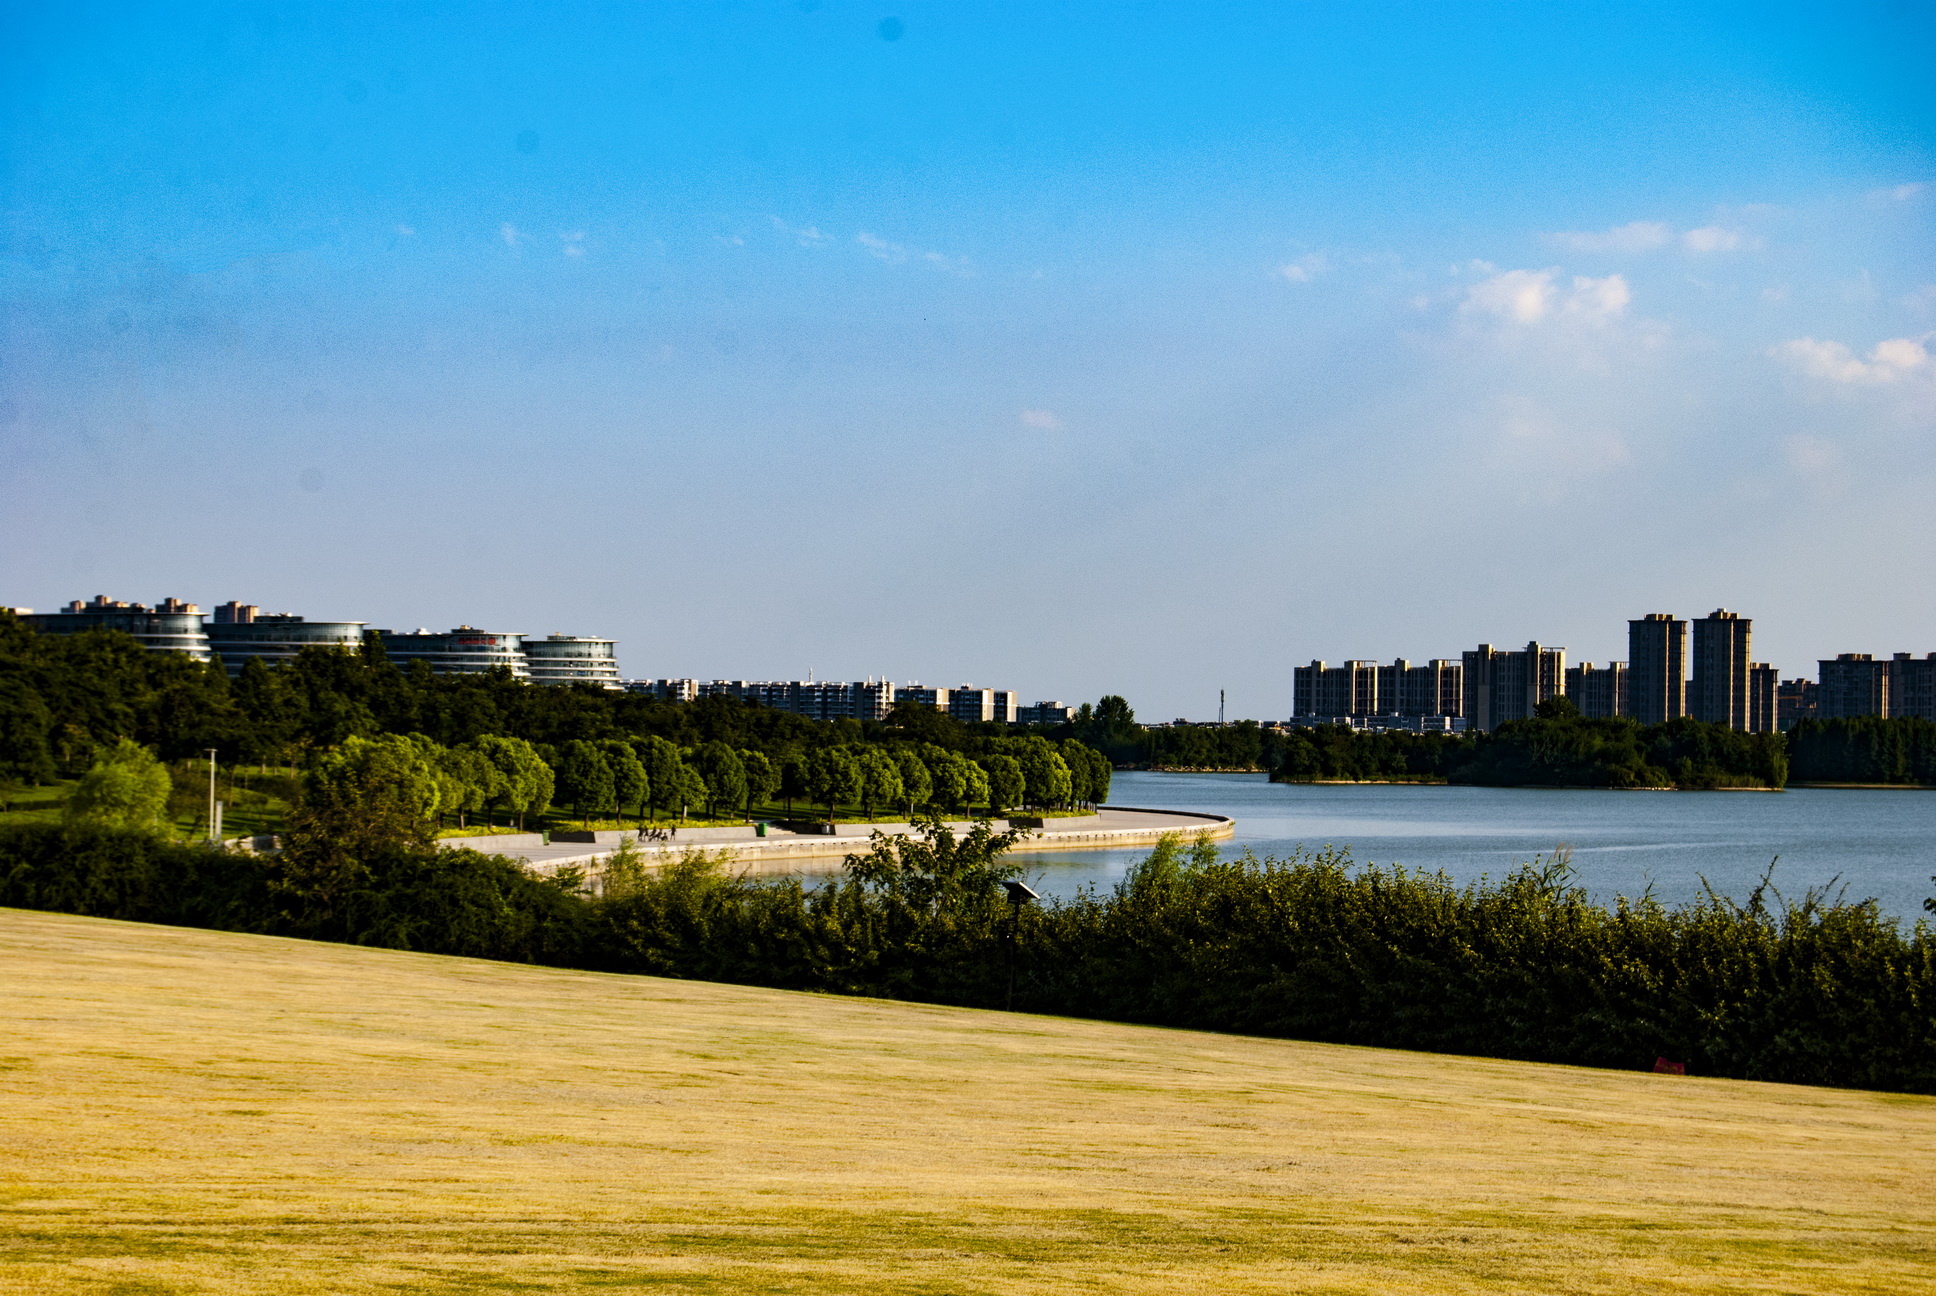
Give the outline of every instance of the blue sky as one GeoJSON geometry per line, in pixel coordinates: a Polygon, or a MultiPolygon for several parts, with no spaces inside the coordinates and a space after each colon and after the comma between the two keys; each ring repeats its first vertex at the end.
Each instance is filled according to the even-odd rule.
{"type": "Polygon", "coordinates": [[[399,628],[458,624],[618,636],[627,674],[968,680],[1074,701],[1120,690],[1147,716],[1212,715],[1222,686],[1236,715],[1287,715],[1291,665],[1317,657],[1453,655],[1479,641],[1564,643],[1574,658],[1622,657],[1627,617],[1728,606],[1755,618],[1757,655],[1796,675],[1834,651],[1936,650],[1936,362],[1935,10],[1928,6],[864,6],[828,1],[745,5],[49,6],[0,19],[0,501],[0,600],[45,608],[77,596],[227,598],[399,628]]]}

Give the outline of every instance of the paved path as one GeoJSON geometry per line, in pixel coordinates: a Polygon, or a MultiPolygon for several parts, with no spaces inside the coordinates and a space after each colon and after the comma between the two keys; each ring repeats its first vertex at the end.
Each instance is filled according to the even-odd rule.
{"type": "MultiPolygon", "coordinates": [[[[834,834],[797,834],[770,825],[762,838],[751,825],[683,829],[664,837],[652,832],[636,844],[648,864],[665,864],[691,850],[730,851],[734,866],[751,873],[793,872],[805,865],[835,866],[847,855],[868,850],[874,831],[889,835],[914,833],[912,824],[904,823],[836,824],[834,834]]],[[[1025,836],[1012,848],[1017,851],[1100,849],[1154,845],[1164,833],[1193,835],[1207,831],[1213,839],[1233,836],[1235,821],[1224,816],[1104,805],[1094,814],[1046,820],[1041,829],[1023,828],[1025,836]]],[[[627,839],[638,839],[634,830],[613,830],[582,834],[588,840],[544,842],[539,833],[441,839],[440,846],[471,848],[516,859],[543,875],[569,866],[594,871],[627,839]]],[[[957,834],[971,827],[970,821],[949,821],[957,834]]],[[[996,829],[1008,827],[1008,820],[995,820],[996,829]]]]}

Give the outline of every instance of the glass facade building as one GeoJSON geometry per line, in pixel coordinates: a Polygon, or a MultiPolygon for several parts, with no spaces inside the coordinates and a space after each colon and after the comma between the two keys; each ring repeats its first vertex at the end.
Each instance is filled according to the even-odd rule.
{"type": "Polygon", "coordinates": [[[303,617],[287,614],[253,615],[247,620],[223,620],[218,609],[217,618],[204,627],[208,642],[230,676],[238,675],[248,660],[261,660],[266,667],[293,661],[302,648],[315,647],[357,650],[362,644],[365,622],[306,621],[303,617]]]}
{"type": "Polygon", "coordinates": [[[398,666],[408,668],[414,661],[424,661],[434,673],[482,673],[501,666],[509,670],[515,678],[529,679],[529,672],[523,646],[524,634],[481,630],[468,626],[459,626],[448,632],[434,632],[424,629],[408,632],[378,630],[370,632],[380,637],[387,657],[398,666]]]}
{"type": "Polygon", "coordinates": [[[523,648],[530,679],[535,683],[565,684],[572,683],[588,683],[611,689],[622,688],[613,640],[553,634],[543,639],[526,639],[523,648]]]}
{"type": "Polygon", "coordinates": [[[149,650],[179,653],[202,662],[214,660],[198,606],[169,598],[154,607],[108,599],[103,594],[88,602],[73,601],[61,612],[22,614],[19,620],[44,633],[69,634],[95,629],[117,630],[129,634],[149,650]]]}

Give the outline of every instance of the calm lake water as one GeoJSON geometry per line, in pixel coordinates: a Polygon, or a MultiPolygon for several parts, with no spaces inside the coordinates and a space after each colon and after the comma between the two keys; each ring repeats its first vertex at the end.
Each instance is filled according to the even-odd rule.
{"type": "MultiPolygon", "coordinates": [[[[1719,892],[1743,900],[1777,854],[1774,884],[1793,897],[1837,878],[1850,899],[1876,898],[1885,912],[1913,922],[1936,887],[1936,791],[1798,789],[1780,793],[1553,790],[1391,785],[1335,786],[1273,785],[1260,774],[1175,774],[1127,771],[1115,774],[1110,800],[1118,805],[1212,811],[1237,820],[1236,838],[1220,844],[1225,853],[1287,854],[1297,846],[1347,845],[1356,860],[1442,871],[1461,882],[1506,871],[1566,843],[1580,883],[1600,900],[1652,890],[1665,903],[1693,898],[1705,877],[1719,892]]],[[[1029,877],[1047,894],[1070,895],[1090,884],[1107,889],[1146,849],[1025,854],[1029,877]]]]}

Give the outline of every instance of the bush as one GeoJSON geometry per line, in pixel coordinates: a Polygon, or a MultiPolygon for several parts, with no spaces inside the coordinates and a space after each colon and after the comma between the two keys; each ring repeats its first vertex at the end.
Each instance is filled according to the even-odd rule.
{"type": "Polygon", "coordinates": [[[545,882],[502,858],[397,845],[257,858],[106,828],[21,828],[0,834],[0,904],[616,971],[988,1007],[1005,1004],[1013,975],[1016,1006],[1038,1012],[1347,1043],[1634,1069],[1665,1055],[1701,1074],[1936,1093],[1936,945],[1925,925],[1906,933],[1872,904],[1780,899],[1766,884],[1739,905],[1715,894],[1671,910],[1649,899],[1601,907],[1573,883],[1563,858],[1536,862],[1502,879],[1457,887],[1442,875],[1354,865],[1343,851],[1220,860],[1215,843],[1166,841],[1111,891],[1011,911],[1000,885],[1019,870],[1003,857],[1013,838],[981,826],[960,838],[932,820],[915,839],[882,837],[827,886],[737,878],[700,852],[653,873],[628,852],[606,870],[604,896],[586,896],[570,878],[545,882]]]}

